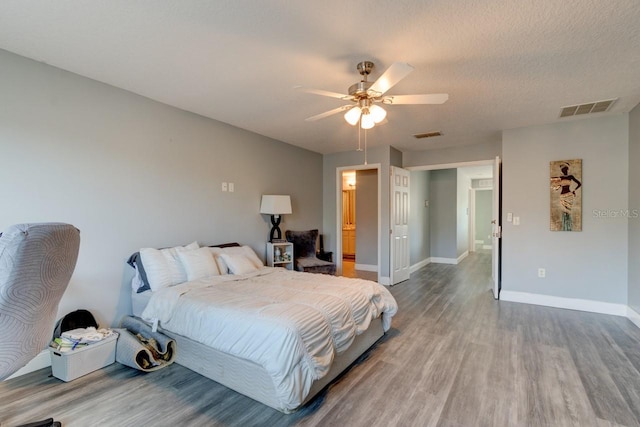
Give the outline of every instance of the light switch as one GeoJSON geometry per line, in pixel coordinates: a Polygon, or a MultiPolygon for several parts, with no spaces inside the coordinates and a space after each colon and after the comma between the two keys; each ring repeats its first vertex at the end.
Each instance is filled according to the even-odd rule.
{"type": "Polygon", "coordinates": [[[227,182],[223,182],[221,186],[221,188],[223,192],[227,192],[228,190],[228,184],[227,182]]]}
{"type": "Polygon", "coordinates": [[[513,218],[513,213],[509,212],[507,214],[507,220],[508,222],[512,222],[513,218]]]}
{"type": "Polygon", "coordinates": [[[234,184],[233,182],[229,182],[228,185],[228,191],[230,192],[234,192],[235,188],[234,184]]]}
{"type": "Polygon", "coordinates": [[[520,225],[520,220],[519,216],[514,216],[513,219],[513,225],[517,226],[520,225]]]}

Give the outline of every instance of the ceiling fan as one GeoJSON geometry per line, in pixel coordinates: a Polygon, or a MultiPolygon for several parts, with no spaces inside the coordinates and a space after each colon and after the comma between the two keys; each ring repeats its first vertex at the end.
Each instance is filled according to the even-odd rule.
{"type": "Polygon", "coordinates": [[[349,87],[348,95],[329,91],[297,87],[297,89],[313,94],[341,99],[351,103],[305,119],[307,121],[315,121],[345,111],[345,121],[354,126],[359,123],[362,129],[370,129],[386,117],[386,110],[378,105],[378,103],[389,105],[426,104],[442,104],[448,100],[448,94],[385,95],[385,93],[414,70],[413,66],[403,62],[394,62],[374,83],[366,80],[374,67],[374,62],[364,61],[357,64],[357,69],[362,77],[361,81],[349,87]]]}

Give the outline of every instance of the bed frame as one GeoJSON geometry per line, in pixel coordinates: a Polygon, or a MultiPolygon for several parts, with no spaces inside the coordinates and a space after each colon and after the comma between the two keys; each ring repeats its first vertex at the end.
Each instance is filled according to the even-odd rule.
{"type": "MultiPolygon", "coordinates": [[[[300,408],[290,409],[281,407],[276,399],[276,391],[270,376],[262,366],[250,361],[220,351],[180,335],[158,328],[161,332],[173,338],[177,344],[177,356],[175,362],[191,370],[255,400],[284,413],[290,413],[300,408]]],[[[373,320],[367,330],[356,337],[351,346],[344,352],[336,356],[328,373],[322,378],[314,382],[308,394],[304,399],[300,407],[308,402],[344,371],[384,335],[381,317],[373,320]]],[[[148,301],[149,296],[132,292],[132,307],[134,316],[140,317],[148,301]]],[[[213,247],[224,247],[241,246],[236,242],[219,245],[213,247]]]]}
{"type": "MultiPolygon", "coordinates": [[[[276,397],[276,392],[272,379],[263,367],[251,361],[244,359],[219,351],[180,335],[159,329],[165,334],[176,340],[177,346],[177,352],[176,363],[217,382],[235,391],[284,413],[294,412],[297,408],[292,410],[280,407],[276,397]]],[[[309,393],[305,398],[301,406],[308,402],[344,371],[360,356],[381,338],[384,334],[381,318],[373,320],[368,329],[357,337],[349,348],[335,358],[327,375],[313,383],[309,393]]]]}

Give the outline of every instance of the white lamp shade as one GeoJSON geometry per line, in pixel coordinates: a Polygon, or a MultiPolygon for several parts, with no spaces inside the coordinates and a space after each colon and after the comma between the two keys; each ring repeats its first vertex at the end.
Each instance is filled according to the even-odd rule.
{"type": "Polygon", "coordinates": [[[361,109],[358,107],[354,107],[352,108],[346,112],[344,116],[345,120],[351,125],[355,125],[357,124],[361,114],[361,109]]]}
{"type": "Polygon", "coordinates": [[[381,122],[386,117],[387,113],[385,109],[377,105],[371,105],[369,108],[370,115],[372,115],[373,119],[376,124],[381,122]]]}
{"type": "Polygon", "coordinates": [[[292,212],[290,197],[289,195],[262,195],[260,213],[265,214],[275,215],[286,214],[291,214],[292,212]]]}
{"type": "Polygon", "coordinates": [[[373,116],[370,114],[363,114],[361,120],[361,128],[364,129],[369,129],[373,128],[375,124],[373,116]]]}

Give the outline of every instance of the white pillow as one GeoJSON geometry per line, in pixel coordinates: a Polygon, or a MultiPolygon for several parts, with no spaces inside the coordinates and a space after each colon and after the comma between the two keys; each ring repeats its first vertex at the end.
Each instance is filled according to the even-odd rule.
{"type": "Polygon", "coordinates": [[[231,274],[244,274],[252,272],[257,270],[257,268],[249,258],[243,253],[234,254],[228,253],[222,253],[220,256],[225,263],[228,267],[231,274]]]}
{"type": "Polygon", "coordinates": [[[224,260],[219,256],[224,253],[234,255],[243,255],[254,265],[256,269],[262,268],[264,264],[250,246],[235,246],[222,248],[216,247],[210,247],[209,249],[214,256],[219,268],[220,274],[228,274],[229,268],[224,260]]]}
{"type": "Polygon", "coordinates": [[[178,256],[179,251],[185,251],[197,249],[199,246],[196,241],[184,247],[179,246],[160,250],[151,248],[144,248],[140,250],[140,255],[147,277],[151,290],[155,291],[187,281],[187,276],[178,256]]]}
{"type": "Polygon", "coordinates": [[[186,273],[188,282],[194,280],[201,278],[208,277],[220,274],[215,260],[209,248],[206,247],[188,251],[179,251],[178,254],[183,267],[186,273]]]}
{"type": "Polygon", "coordinates": [[[228,274],[228,267],[224,261],[220,256],[223,252],[222,253],[222,248],[216,247],[209,247],[210,252],[213,256],[215,260],[218,267],[218,269],[221,275],[225,275],[228,274]]]}

